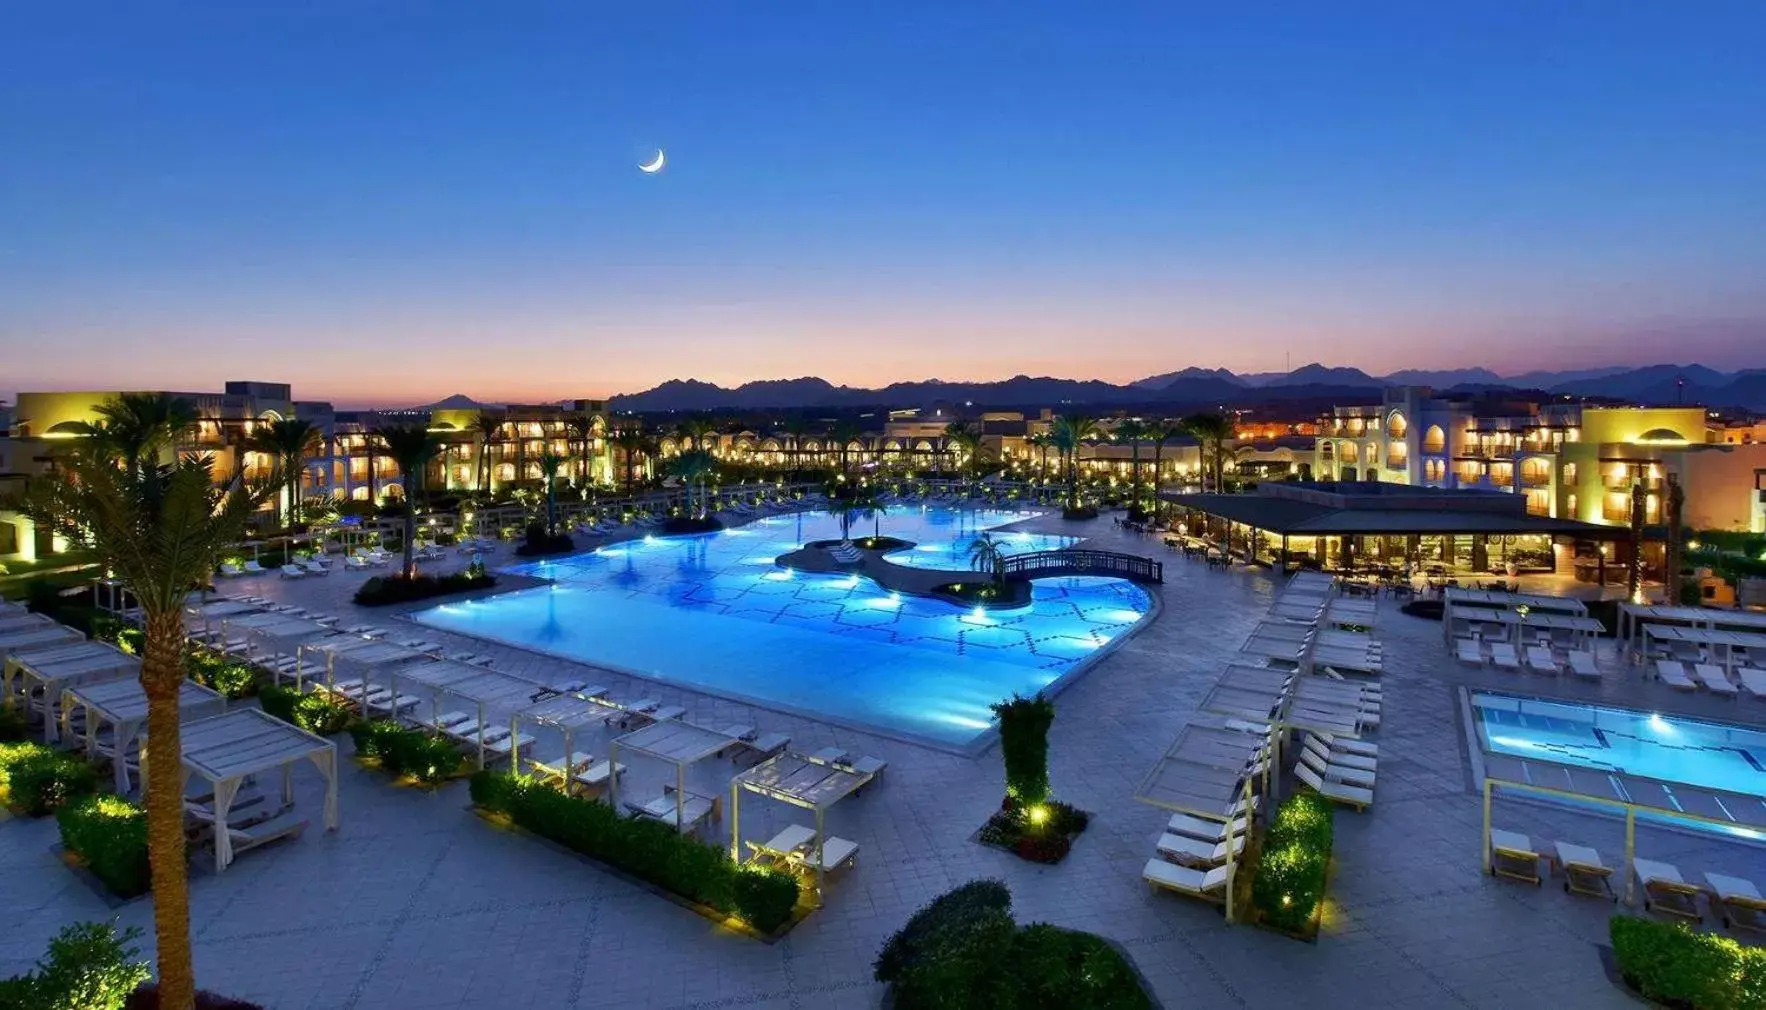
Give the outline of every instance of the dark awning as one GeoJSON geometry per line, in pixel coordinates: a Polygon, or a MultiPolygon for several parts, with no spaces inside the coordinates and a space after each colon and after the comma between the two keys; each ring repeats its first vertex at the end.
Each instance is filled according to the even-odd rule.
{"type": "Polygon", "coordinates": [[[1619,540],[1629,537],[1628,529],[1526,514],[1443,508],[1338,508],[1315,502],[1253,494],[1162,494],[1163,501],[1276,534],[1309,536],[1318,535],[1545,534],[1599,540],[1619,540]]]}

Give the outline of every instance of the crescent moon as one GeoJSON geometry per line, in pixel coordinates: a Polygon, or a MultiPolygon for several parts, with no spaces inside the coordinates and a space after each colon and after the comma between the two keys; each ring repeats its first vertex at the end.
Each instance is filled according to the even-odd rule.
{"type": "Polygon", "coordinates": [[[652,161],[647,164],[641,164],[638,166],[641,171],[647,174],[654,174],[660,171],[664,167],[666,159],[663,149],[658,149],[652,161]]]}

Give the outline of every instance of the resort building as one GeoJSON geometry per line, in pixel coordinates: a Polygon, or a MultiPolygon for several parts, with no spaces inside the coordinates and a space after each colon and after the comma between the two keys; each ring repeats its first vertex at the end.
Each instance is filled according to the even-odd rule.
{"type": "Polygon", "coordinates": [[[1685,492],[1687,524],[1699,528],[1766,530],[1761,488],[1766,486],[1766,449],[1757,444],[1725,444],[1710,435],[1703,406],[1637,407],[1438,397],[1423,387],[1388,388],[1381,405],[1338,407],[1322,422],[1312,461],[1312,474],[1321,480],[1370,481],[1439,488],[1495,490],[1522,496],[1529,514],[1600,524],[1629,524],[1631,487],[1641,482],[1646,492],[1646,525],[1662,522],[1666,482],[1672,474],[1685,492]]]}

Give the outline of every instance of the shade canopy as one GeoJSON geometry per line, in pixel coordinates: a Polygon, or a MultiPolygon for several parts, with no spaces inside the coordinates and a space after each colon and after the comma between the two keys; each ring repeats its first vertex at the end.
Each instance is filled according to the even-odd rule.
{"type": "MultiPolygon", "coordinates": [[[[133,744],[139,739],[147,718],[148,698],[137,676],[67,688],[63,695],[61,706],[62,733],[65,737],[70,731],[72,713],[77,708],[85,711],[84,747],[89,756],[102,756],[111,758],[115,788],[119,794],[127,794],[131,788],[127,757],[133,744]],[[102,731],[109,726],[108,740],[102,731]]],[[[203,719],[224,713],[227,699],[218,692],[187,679],[180,686],[178,702],[180,721],[203,719]]]]}
{"type": "Polygon", "coordinates": [[[1138,785],[1133,798],[1157,807],[1223,823],[1231,819],[1230,812],[1248,786],[1250,766],[1267,742],[1261,736],[1199,721],[1186,725],[1138,785]]]}
{"type": "Polygon", "coordinates": [[[786,751],[739,774],[733,781],[741,789],[806,809],[824,811],[870,782],[873,777],[870,773],[860,772],[813,760],[801,754],[786,751]]]}
{"type": "Polygon", "coordinates": [[[1509,609],[1525,607],[1530,611],[1540,611],[1578,615],[1587,615],[1587,608],[1584,602],[1573,598],[1520,593],[1515,593],[1450,586],[1444,590],[1444,600],[1451,605],[1509,609]]]}
{"type": "Polygon", "coordinates": [[[52,743],[58,738],[56,708],[65,689],[77,685],[139,676],[140,659],[104,642],[80,642],[63,648],[30,650],[12,655],[6,662],[0,677],[0,698],[10,705],[15,701],[28,708],[33,706],[31,699],[38,698],[44,723],[44,743],[52,743]]]}
{"type": "MultiPolygon", "coordinates": [[[[256,709],[239,709],[223,715],[186,724],[181,729],[184,774],[198,776],[213,785],[215,824],[224,826],[233,800],[246,777],[282,770],[284,803],[292,803],[292,768],[302,760],[311,760],[326,780],[325,823],[329,831],[339,827],[335,744],[256,709]]],[[[223,871],[232,859],[232,844],[228,830],[215,831],[216,871],[223,871]]]]}

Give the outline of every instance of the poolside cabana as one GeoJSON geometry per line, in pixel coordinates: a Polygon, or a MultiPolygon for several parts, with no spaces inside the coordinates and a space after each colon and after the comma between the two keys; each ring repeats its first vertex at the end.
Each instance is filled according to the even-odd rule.
{"type": "MultiPolygon", "coordinates": [[[[1714,654],[1721,646],[1725,673],[1734,669],[1736,649],[1759,650],[1766,653],[1766,634],[1724,630],[1705,627],[1690,627],[1674,625],[1645,625],[1643,629],[1644,641],[1643,656],[1653,655],[1661,643],[1675,643],[1694,650],[1702,648],[1710,650],[1714,654]]],[[[1683,657],[1695,662],[1703,662],[1696,656],[1683,657]]]]}
{"type": "Polygon", "coordinates": [[[335,629],[327,624],[307,618],[285,616],[280,620],[260,624],[247,631],[242,656],[248,662],[269,668],[276,679],[280,680],[279,660],[293,659],[302,643],[335,634],[335,629]]]}
{"type": "Polygon", "coordinates": [[[1492,801],[1497,790],[1570,800],[1622,814],[1625,822],[1625,902],[1632,903],[1635,897],[1636,822],[1639,815],[1693,822],[1725,829],[1766,832],[1766,802],[1758,797],[1605,770],[1588,769],[1550,761],[1485,753],[1482,789],[1483,818],[1482,849],[1483,868],[1488,874],[1492,866],[1492,801]]]}
{"type": "MultiPolygon", "coordinates": [[[[605,729],[609,720],[624,713],[621,707],[603,697],[606,687],[592,686],[579,691],[558,694],[544,698],[514,713],[511,730],[518,737],[522,722],[559,733],[562,738],[561,766],[555,770],[562,778],[562,790],[570,796],[578,782],[572,758],[577,752],[575,744],[579,734],[605,729]]],[[[514,757],[514,770],[521,771],[520,755],[514,757]]],[[[609,780],[615,775],[610,765],[609,780]]]]}
{"type": "MultiPolygon", "coordinates": [[[[1186,725],[1138,785],[1133,798],[1155,807],[1223,824],[1223,829],[1248,808],[1252,794],[1252,770],[1268,741],[1259,735],[1198,722],[1186,725]]],[[[1233,921],[1233,892],[1237,853],[1229,854],[1223,899],[1227,921],[1233,921]]]]}
{"type": "Polygon", "coordinates": [[[56,710],[66,689],[77,685],[139,676],[140,659],[104,642],[83,642],[66,648],[27,651],[8,657],[1,675],[0,694],[10,704],[12,699],[18,699],[27,713],[33,711],[33,699],[37,699],[44,722],[43,741],[51,744],[58,739],[56,710]]]}
{"type": "MultiPolygon", "coordinates": [[[[148,699],[137,677],[71,686],[63,692],[61,704],[61,727],[64,738],[70,737],[72,716],[76,708],[83,713],[85,751],[89,757],[108,757],[112,762],[115,787],[119,795],[131,791],[128,763],[130,748],[142,735],[147,717],[148,699]],[[107,743],[102,731],[107,727],[109,731],[107,743]]],[[[181,721],[205,719],[226,712],[226,698],[215,691],[187,679],[181,684],[178,702],[181,721]]]]}
{"type": "Polygon", "coordinates": [[[825,828],[826,811],[870,782],[873,775],[816,761],[798,753],[784,752],[745,771],[731,781],[731,859],[740,863],[740,799],[744,790],[814,812],[813,836],[802,841],[802,830],[786,829],[756,851],[790,859],[809,862],[814,868],[814,895],[819,906],[824,878],[830,864],[836,866],[856,856],[857,845],[838,838],[831,848],[825,828]],[[813,844],[813,860],[799,851],[813,844]],[[779,841],[781,836],[796,844],[791,846],[779,841]]]}
{"type": "Polygon", "coordinates": [[[346,672],[355,671],[366,681],[371,674],[390,665],[399,665],[432,658],[426,654],[378,639],[348,634],[339,634],[297,644],[295,649],[297,687],[303,684],[307,656],[315,657],[322,666],[323,674],[322,686],[329,690],[336,683],[339,666],[346,672]]]}
{"type": "MultiPolygon", "coordinates": [[[[439,715],[443,697],[458,699],[470,707],[476,717],[474,733],[464,738],[476,746],[478,768],[485,767],[488,742],[486,736],[494,718],[502,718],[532,704],[539,687],[530,681],[491,669],[453,661],[433,661],[422,654],[403,649],[406,658],[381,660],[370,668],[368,657],[376,654],[371,650],[358,650],[345,654],[350,663],[363,665],[362,698],[377,680],[389,687],[395,712],[402,691],[407,688],[419,695],[426,695],[432,706],[432,716],[439,715]]],[[[509,749],[512,762],[516,760],[518,734],[512,730],[509,749]]]]}
{"type": "Polygon", "coordinates": [[[223,871],[233,858],[234,848],[230,831],[225,827],[232,804],[247,777],[282,772],[282,799],[285,807],[293,804],[292,776],[294,765],[310,759],[326,781],[324,820],[327,831],[339,826],[336,745],[256,709],[248,708],[185,724],[181,731],[183,766],[186,778],[193,775],[207,781],[213,789],[214,843],[217,873],[223,871]]]}
{"type": "Polygon", "coordinates": [[[1698,607],[1673,606],[1620,603],[1617,636],[1623,643],[1627,655],[1632,655],[1639,639],[1647,626],[1680,625],[1698,628],[1722,629],[1747,633],[1766,633],[1766,613],[1698,607]]]}
{"type": "MultiPolygon", "coordinates": [[[[689,793],[686,788],[686,771],[689,766],[727,750],[735,742],[727,735],[679,721],[664,720],[615,738],[610,745],[610,763],[618,769],[621,751],[651,757],[673,765],[675,769],[674,802],[666,804],[666,795],[646,804],[628,803],[628,807],[643,815],[666,821],[670,811],[677,831],[684,831],[716,813],[719,798],[689,793]]],[[[610,802],[618,809],[618,775],[610,779],[610,802]]]]}
{"type": "Polygon", "coordinates": [[[0,633],[0,657],[6,657],[60,644],[85,641],[86,636],[78,630],[59,624],[35,624],[0,633]]]}

